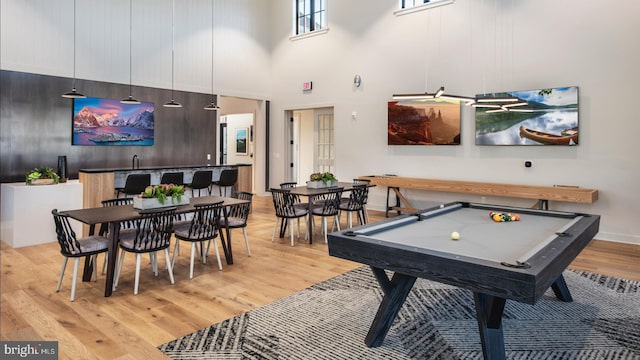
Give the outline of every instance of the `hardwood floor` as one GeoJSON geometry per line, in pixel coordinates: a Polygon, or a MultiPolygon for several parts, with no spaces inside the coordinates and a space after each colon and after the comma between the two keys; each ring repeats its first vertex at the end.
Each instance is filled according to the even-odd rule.
{"type": "MultiPolygon", "coordinates": [[[[184,246],[174,268],[176,285],[170,285],[166,270],[154,278],[149,264],[142,264],[139,296],[133,296],[134,258],[129,254],[126,259],[119,286],[111,297],[104,299],[104,276],[99,276],[98,282],[78,283],[75,302],[69,302],[73,266],[68,266],[61,291],[56,294],[55,289],[62,259],[57,243],[14,249],[2,242],[0,249],[1,279],[0,340],[58,340],[60,359],[164,359],[156,346],[204,327],[258,307],[359,266],[359,264],[328,256],[326,245],[317,233],[312,245],[300,240],[291,248],[288,238],[270,241],[275,221],[271,197],[254,197],[253,211],[250,217],[248,232],[252,256],[247,256],[241,231],[233,231],[234,265],[224,265],[223,271],[218,271],[215,259],[210,257],[206,265],[197,262],[193,279],[189,281],[189,255],[184,246]]],[[[570,267],[636,280],[640,280],[640,246],[593,240],[570,267]]],[[[383,212],[370,211],[370,219],[374,221],[385,217],[383,212]]],[[[160,255],[160,267],[164,262],[164,257],[160,255]]]]}

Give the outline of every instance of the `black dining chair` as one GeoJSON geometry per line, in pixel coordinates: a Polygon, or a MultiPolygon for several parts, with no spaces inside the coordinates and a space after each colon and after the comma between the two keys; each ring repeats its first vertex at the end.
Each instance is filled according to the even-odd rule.
{"type": "Polygon", "coordinates": [[[232,187],[237,183],[238,177],[238,168],[232,169],[225,169],[221,171],[219,181],[213,181],[212,184],[218,186],[220,196],[223,196],[222,191],[224,187],[225,191],[224,197],[227,195],[227,188],[232,187]]]}
{"type": "Polygon", "coordinates": [[[194,172],[191,183],[184,185],[191,188],[192,196],[193,197],[195,196],[194,190],[198,190],[198,196],[201,196],[201,190],[207,189],[207,194],[211,195],[211,188],[213,172],[210,170],[199,170],[194,172]]]}
{"type": "Polygon", "coordinates": [[[206,259],[212,241],[213,242],[218,264],[219,270],[222,270],[222,265],[219,250],[216,239],[219,232],[219,221],[221,214],[223,201],[219,201],[214,203],[198,204],[194,204],[195,210],[192,220],[190,222],[178,225],[174,229],[174,235],[176,239],[174,250],[171,262],[175,265],[176,256],[179,252],[179,247],[180,241],[191,242],[190,273],[189,279],[193,279],[195,255],[197,249],[197,245],[200,245],[200,255],[203,264],[206,264],[206,259]],[[205,242],[207,243],[205,250],[205,242]]]}
{"type": "MultiPolygon", "coordinates": [[[[246,203],[230,206],[229,213],[226,219],[222,215],[219,219],[220,228],[227,228],[231,229],[240,228],[242,229],[248,256],[251,256],[249,244],[246,230],[248,218],[250,211],[253,194],[248,192],[235,192],[233,197],[241,200],[245,200],[249,201],[246,203]]],[[[231,238],[227,239],[230,243],[231,238]]]]}
{"type": "MultiPolygon", "coordinates": [[[[133,205],[133,198],[129,197],[125,198],[118,198],[108,199],[101,201],[102,206],[105,207],[133,205]]],[[[127,221],[119,223],[120,231],[126,231],[132,229],[135,224],[131,221],[127,221]]],[[[108,223],[102,223],[99,230],[99,235],[107,237],[108,227],[108,223]]],[[[105,256],[101,270],[101,274],[105,273],[107,262],[107,257],[105,256]]]]}
{"type": "Polygon", "coordinates": [[[353,180],[353,184],[356,185],[367,185],[367,190],[365,196],[363,200],[363,211],[362,211],[364,219],[364,224],[368,223],[368,213],[367,209],[368,197],[368,189],[371,185],[371,180],[365,179],[354,178],[353,180]]]}
{"type": "Polygon", "coordinates": [[[366,224],[366,217],[364,212],[368,191],[369,186],[366,184],[360,184],[358,185],[353,185],[352,189],[349,193],[349,197],[341,199],[339,207],[340,213],[347,212],[348,218],[348,225],[350,229],[353,225],[352,220],[352,215],[355,211],[357,214],[360,225],[366,224]]]}
{"type": "Polygon", "coordinates": [[[124,187],[116,188],[116,197],[120,197],[120,194],[124,194],[125,197],[137,195],[143,192],[147,186],[150,186],[151,178],[150,174],[131,174],[127,176],[124,187]]]}
{"type": "MultiPolygon", "coordinates": [[[[271,192],[275,210],[276,218],[276,223],[275,221],[272,237],[272,242],[274,241],[278,223],[281,219],[282,222],[288,221],[290,230],[291,246],[294,246],[293,218],[298,220],[298,239],[300,236],[300,218],[306,218],[308,215],[308,209],[304,208],[296,208],[294,205],[294,195],[290,193],[290,189],[283,189],[273,188],[269,190],[271,192]]],[[[307,236],[308,234],[308,228],[307,230],[307,236]]]]}
{"type": "MultiPolygon", "coordinates": [[[[294,207],[302,209],[308,209],[308,205],[304,203],[301,202],[300,197],[300,196],[293,194],[292,194],[290,198],[294,203],[294,207]]],[[[283,189],[291,189],[297,187],[297,182],[284,182],[279,184],[280,188],[283,189]]],[[[285,232],[286,232],[287,224],[284,220],[281,224],[280,233],[282,237],[285,232]]]]}
{"type": "Polygon", "coordinates": [[[339,216],[341,196],[343,191],[343,187],[339,187],[330,189],[324,197],[322,202],[322,206],[317,206],[312,209],[312,216],[320,216],[322,219],[322,224],[325,242],[327,244],[327,224],[326,217],[334,217],[334,225],[340,230],[339,216]]]}
{"type": "Polygon", "coordinates": [[[136,254],[136,264],[134,290],[134,295],[138,294],[140,274],[141,255],[144,253],[149,253],[154,274],[158,276],[157,252],[162,250],[165,254],[166,267],[168,271],[170,279],[170,283],[174,285],[174,278],[169,253],[170,242],[173,230],[173,221],[175,214],[176,207],[165,207],[138,211],[141,217],[135,221],[134,231],[128,231],[124,233],[120,233],[119,240],[119,248],[121,252],[119,263],[115,276],[113,288],[115,290],[118,284],[122,271],[125,254],[129,252],[136,254]]]}
{"type": "Polygon", "coordinates": [[[86,257],[90,257],[90,261],[92,261],[94,281],[97,281],[97,254],[108,252],[108,246],[109,240],[103,236],[90,236],[78,239],[70,224],[68,216],[57,211],[57,209],[53,209],[52,213],[55,225],[56,236],[60,247],[60,251],[64,258],[59,278],[56,289],[56,293],[60,291],[61,286],[67,263],[69,258],[74,258],[74,266],[70,299],[71,301],[75,301],[75,296],[78,268],[80,258],[86,257]]]}
{"type": "Polygon", "coordinates": [[[161,177],[160,184],[170,184],[177,185],[179,186],[184,185],[184,173],[182,172],[166,172],[168,173],[163,173],[161,177]]]}

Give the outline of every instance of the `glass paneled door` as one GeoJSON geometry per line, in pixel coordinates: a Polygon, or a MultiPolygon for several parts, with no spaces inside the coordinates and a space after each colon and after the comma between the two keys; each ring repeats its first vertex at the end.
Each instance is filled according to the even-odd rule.
{"type": "Polygon", "coordinates": [[[315,113],[317,127],[316,152],[315,164],[314,168],[319,172],[334,172],[335,158],[334,129],[334,120],[333,109],[318,109],[315,113]]]}

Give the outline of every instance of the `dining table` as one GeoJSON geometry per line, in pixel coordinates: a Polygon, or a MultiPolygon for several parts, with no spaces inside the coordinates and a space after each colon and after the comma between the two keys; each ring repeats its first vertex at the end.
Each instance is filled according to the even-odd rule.
{"type": "MultiPolygon", "coordinates": [[[[121,222],[134,221],[141,218],[140,209],[134,208],[132,204],[119,206],[88,208],[60,211],[60,212],[69,216],[69,217],[89,226],[89,235],[94,235],[96,226],[98,225],[107,224],[108,229],[107,236],[109,240],[107,258],[108,256],[105,286],[105,297],[111,296],[113,288],[113,284],[117,257],[116,250],[119,243],[119,233],[121,222]]],[[[222,201],[223,210],[223,215],[227,220],[229,213],[229,208],[233,206],[243,204],[250,201],[233,198],[217,196],[190,197],[188,204],[180,205],[176,206],[175,214],[186,214],[195,212],[197,208],[193,205],[199,204],[214,203],[222,201]]],[[[220,238],[224,253],[226,263],[230,265],[233,264],[233,258],[231,240],[231,233],[229,227],[226,227],[225,231],[220,231],[220,238]]],[[[83,273],[83,281],[89,281],[91,278],[93,267],[89,258],[86,258],[83,273]]]]}
{"type": "MultiPolygon", "coordinates": [[[[313,211],[314,201],[318,198],[329,193],[336,188],[342,188],[344,192],[348,192],[354,189],[355,186],[362,186],[362,183],[346,182],[339,182],[332,186],[316,188],[305,186],[298,186],[290,188],[290,194],[307,197],[308,206],[308,222],[307,227],[309,234],[309,242],[312,243],[313,237],[313,211]]],[[[282,238],[284,229],[281,229],[281,236],[282,238]]]]}

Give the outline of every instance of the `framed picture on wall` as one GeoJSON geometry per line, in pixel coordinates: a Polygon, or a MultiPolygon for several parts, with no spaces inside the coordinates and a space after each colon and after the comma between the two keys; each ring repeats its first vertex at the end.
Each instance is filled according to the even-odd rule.
{"type": "Polygon", "coordinates": [[[461,117],[460,102],[441,99],[429,99],[425,100],[388,101],[388,145],[460,145],[461,117]]]}
{"type": "Polygon", "coordinates": [[[239,155],[248,155],[248,146],[247,142],[248,136],[248,128],[238,128],[235,133],[236,147],[236,154],[239,155]]]}
{"type": "Polygon", "coordinates": [[[578,145],[579,121],[579,99],[577,85],[568,87],[536,89],[477,95],[478,103],[475,112],[476,134],[476,145],[562,145],[569,146],[578,145]],[[510,99],[511,102],[499,101],[501,99],[510,99]]]}
{"type": "Polygon", "coordinates": [[[72,145],[101,146],[150,146],[154,144],[154,104],[150,102],[142,102],[138,104],[122,104],[119,100],[113,99],[87,97],[74,99],[72,115],[72,145]]]}

